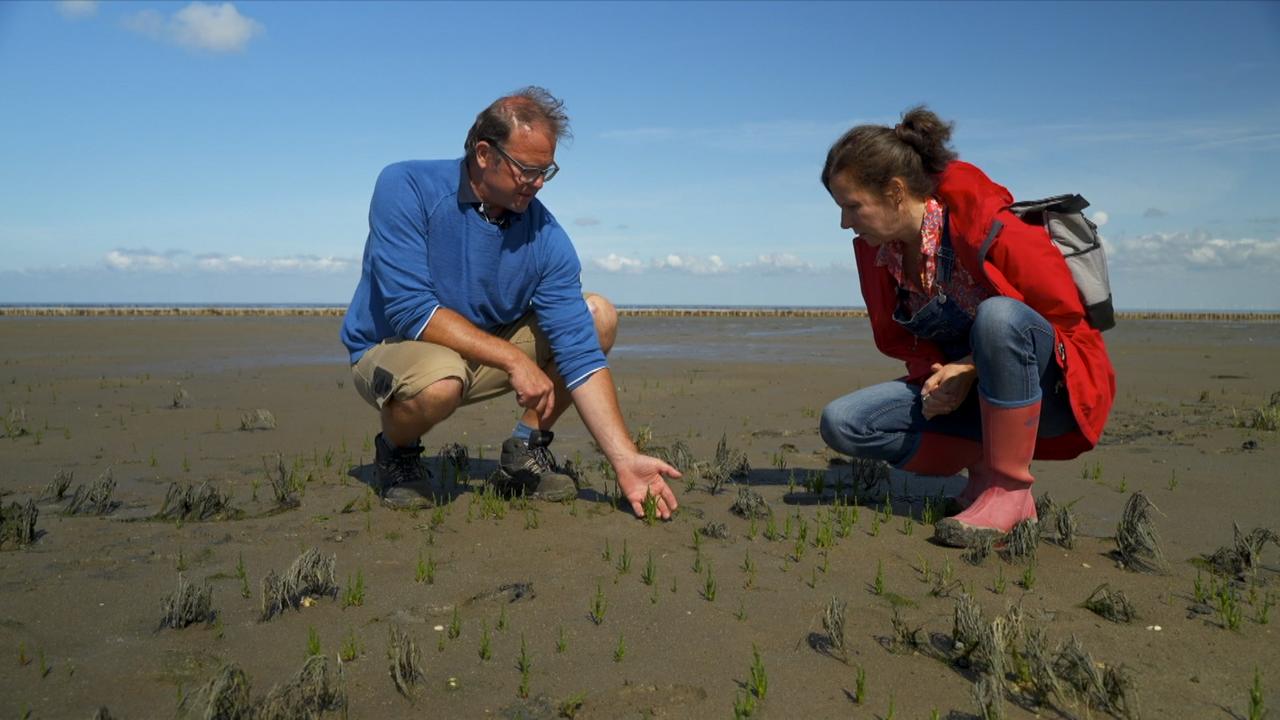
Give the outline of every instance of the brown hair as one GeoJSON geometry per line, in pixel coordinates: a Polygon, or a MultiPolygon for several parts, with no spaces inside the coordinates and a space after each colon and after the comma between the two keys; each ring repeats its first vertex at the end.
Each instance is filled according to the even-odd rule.
{"type": "Polygon", "coordinates": [[[468,159],[474,157],[476,145],[481,139],[504,143],[509,139],[512,130],[518,125],[544,125],[557,140],[572,136],[567,115],[564,111],[564,102],[540,86],[527,86],[495,101],[478,114],[466,137],[464,148],[468,159]]]}
{"type": "Polygon", "coordinates": [[[953,125],[944,121],[921,104],[906,111],[897,126],[859,125],[846,132],[830,148],[821,176],[822,184],[830,191],[831,178],[839,173],[850,172],[856,184],[871,190],[884,191],[893,177],[901,177],[906,184],[909,192],[918,197],[927,197],[933,193],[937,182],[936,176],[958,155],[948,146],[953,125]]]}

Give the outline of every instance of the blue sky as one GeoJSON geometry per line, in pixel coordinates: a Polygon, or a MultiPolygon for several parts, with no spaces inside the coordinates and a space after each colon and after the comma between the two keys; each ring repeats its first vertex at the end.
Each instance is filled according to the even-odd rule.
{"type": "Polygon", "coordinates": [[[1280,3],[885,4],[865,3],[229,3],[9,3],[0,10],[0,302],[348,302],[358,275],[372,184],[382,166],[402,159],[456,157],[475,113],[506,90],[539,83],[566,100],[576,137],[556,153],[563,171],[539,196],[567,228],[583,261],[585,285],[625,304],[861,305],[847,232],[817,179],[827,147],[844,129],[862,122],[893,123],[904,109],[922,101],[956,124],[955,148],[1023,199],[1074,191],[1088,197],[1108,245],[1117,304],[1122,308],[1280,309],[1280,3]]]}

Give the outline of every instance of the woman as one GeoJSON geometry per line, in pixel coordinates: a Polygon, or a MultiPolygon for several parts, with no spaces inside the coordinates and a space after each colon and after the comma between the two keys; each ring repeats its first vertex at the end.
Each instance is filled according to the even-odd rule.
{"type": "Polygon", "coordinates": [[[829,149],[821,180],[841,210],[841,227],[855,231],[854,248],[862,292],[878,349],[907,363],[905,378],[864,388],[828,404],[821,419],[822,438],[835,450],[858,457],[881,459],[911,472],[944,476],[969,468],[969,481],[958,500],[965,510],[935,524],[935,540],[956,547],[972,545],[980,535],[1003,536],[1021,521],[1036,519],[1030,468],[1031,459],[1070,459],[1096,446],[1115,394],[1115,377],[1100,333],[1086,322],[1083,306],[1067,266],[1043,227],[1027,224],[1007,210],[1013,196],[976,167],[958,160],[948,145],[952,128],[923,106],[909,110],[895,127],[865,125],[852,128],[829,149]]]}

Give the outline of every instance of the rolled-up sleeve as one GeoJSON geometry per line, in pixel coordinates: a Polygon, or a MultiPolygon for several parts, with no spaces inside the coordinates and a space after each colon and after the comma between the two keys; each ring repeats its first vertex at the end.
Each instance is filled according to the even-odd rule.
{"type": "Polygon", "coordinates": [[[370,270],[375,292],[382,298],[386,322],[392,327],[397,336],[406,339],[417,339],[440,305],[428,263],[428,208],[434,205],[402,165],[392,165],[383,170],[376,183],[369,214],[370,234],[370,270]]]}
{"type": "Polygon", "coordinates": [[[600,347],[591,313],[582,295],[580,262],[567,236],[559,225],[552,221],[542,229],[544,245],[542,276],[533,296],[532,303],[539,325],[549,341],[558,370],[568,389],[573,390],[584,382],[594,373],[609,366],[600,347]]]}

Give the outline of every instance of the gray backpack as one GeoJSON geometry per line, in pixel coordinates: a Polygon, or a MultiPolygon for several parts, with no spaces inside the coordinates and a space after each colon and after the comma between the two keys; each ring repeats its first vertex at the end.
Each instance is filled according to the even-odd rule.
{"type": "MultiPolygon", "coordinates": [[[[1027,223],[1041,225],[1046,229],[1053,243],[1062,253],[1079,292],[1089,324],[1100,332],[1115,327],[1114,309],[1104,249],[1098,236],[1096,225],[1083,215],[1083,210],[1089,206],[1088,201],[1078,194],[1065,194],[1042,199],[1018,202],[1010,205],[1009,210],[1027,223]]],[[[980,257],[984,256],[1003,225],[997,220],[981,246],[980,257]]]]}

